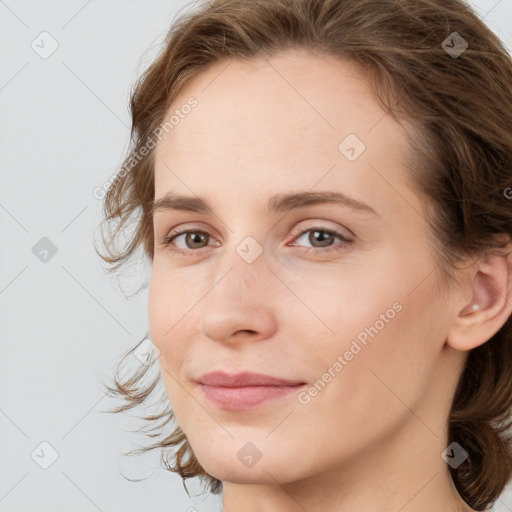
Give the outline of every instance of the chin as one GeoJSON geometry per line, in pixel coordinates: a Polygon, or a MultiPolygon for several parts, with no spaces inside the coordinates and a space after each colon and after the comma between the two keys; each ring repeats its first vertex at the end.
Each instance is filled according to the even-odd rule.
{"type": "MultiPolygon", "coordinates": [[[[240,453],[241,450],[234,448],[212,456],[211,449],[205,457],[201,457],[201,453],[196,453],[196,457],[203,468],[208,474],[220,480],[236,483],[270,484],[275,485],[276,481],[283,483],[292,482],[308,476],[300,474],[300,469],[295,465],[293,460],[273,451],[271,456],[267,457],[263,454],[256,462],[248,460],[244,463],[244,452],[240,453]]],[[[246,448],[247,454],[250,450],[246,448]]]]}

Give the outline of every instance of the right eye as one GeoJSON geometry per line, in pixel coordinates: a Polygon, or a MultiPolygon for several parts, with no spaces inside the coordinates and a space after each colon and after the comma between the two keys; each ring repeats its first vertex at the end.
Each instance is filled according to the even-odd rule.
{"type": "MultiPolygon", "coordinates": [[[[162,244],[165,247],[169,247],[171,251],[175,252],[182,255],[188,255],[192,252],[197,252],[197,249],[202,249],[205,245],[198,247],[194,244],[201,244],[212,236],[204,231],[198,230],[183,230],[176,232],[172,232],[164,237],[162,244]],[[174,241],[179,239],[180,237],[184,237],[183,241],[185,244],[185,248],[176,247],[174,241]]],[[[219,242],[214,245],[219,245],[219,242]]]]}

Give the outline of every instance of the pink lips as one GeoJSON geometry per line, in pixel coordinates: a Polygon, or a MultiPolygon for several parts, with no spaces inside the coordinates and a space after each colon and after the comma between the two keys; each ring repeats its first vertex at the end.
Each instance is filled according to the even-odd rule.
{"type": "Polygon", "coordinates": [[[230,375],[223,372],[216,371],[204,375],[198,379],[202,389],[206,396],[212,403],[220,408],[228,410],[243,410],[251,408],[270,400],[284,396],[295,391],[305,383],[301,381],[288,380],[255,373],[245,372],[233,375],[230,375]]]}

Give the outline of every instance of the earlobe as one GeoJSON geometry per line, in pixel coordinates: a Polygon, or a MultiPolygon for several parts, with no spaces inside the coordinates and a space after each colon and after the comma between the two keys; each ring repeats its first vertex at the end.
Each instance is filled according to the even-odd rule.
{"type": "Polygon", "coordinates": [[[447,336],[447,344],[456,350],[467,351],[483,344],[495,335],[511,315],[512,311],[512,264],[510,251],[508,254],[497,254],[489,255],[473,265],[468,286],[472,295],[471,300],[467,301],[467,288],[461,292],[466,292],[462,308],[459,307],[453,320],[447,336]]]}

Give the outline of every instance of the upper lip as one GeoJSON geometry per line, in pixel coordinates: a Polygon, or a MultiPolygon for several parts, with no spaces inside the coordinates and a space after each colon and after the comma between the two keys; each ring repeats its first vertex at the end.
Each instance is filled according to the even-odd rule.
{"type": "Polygon", "coordinates": [[[234,374],[230,374],[220,371],[214,371],[203,375],[197,379],[197,382],[208,385],[214,386],[231,387],[254,386],[289,386],[301,384],[305,384],[303,381],[283,379],[267,375],[249,372],[245,372],[234,374]]]}

